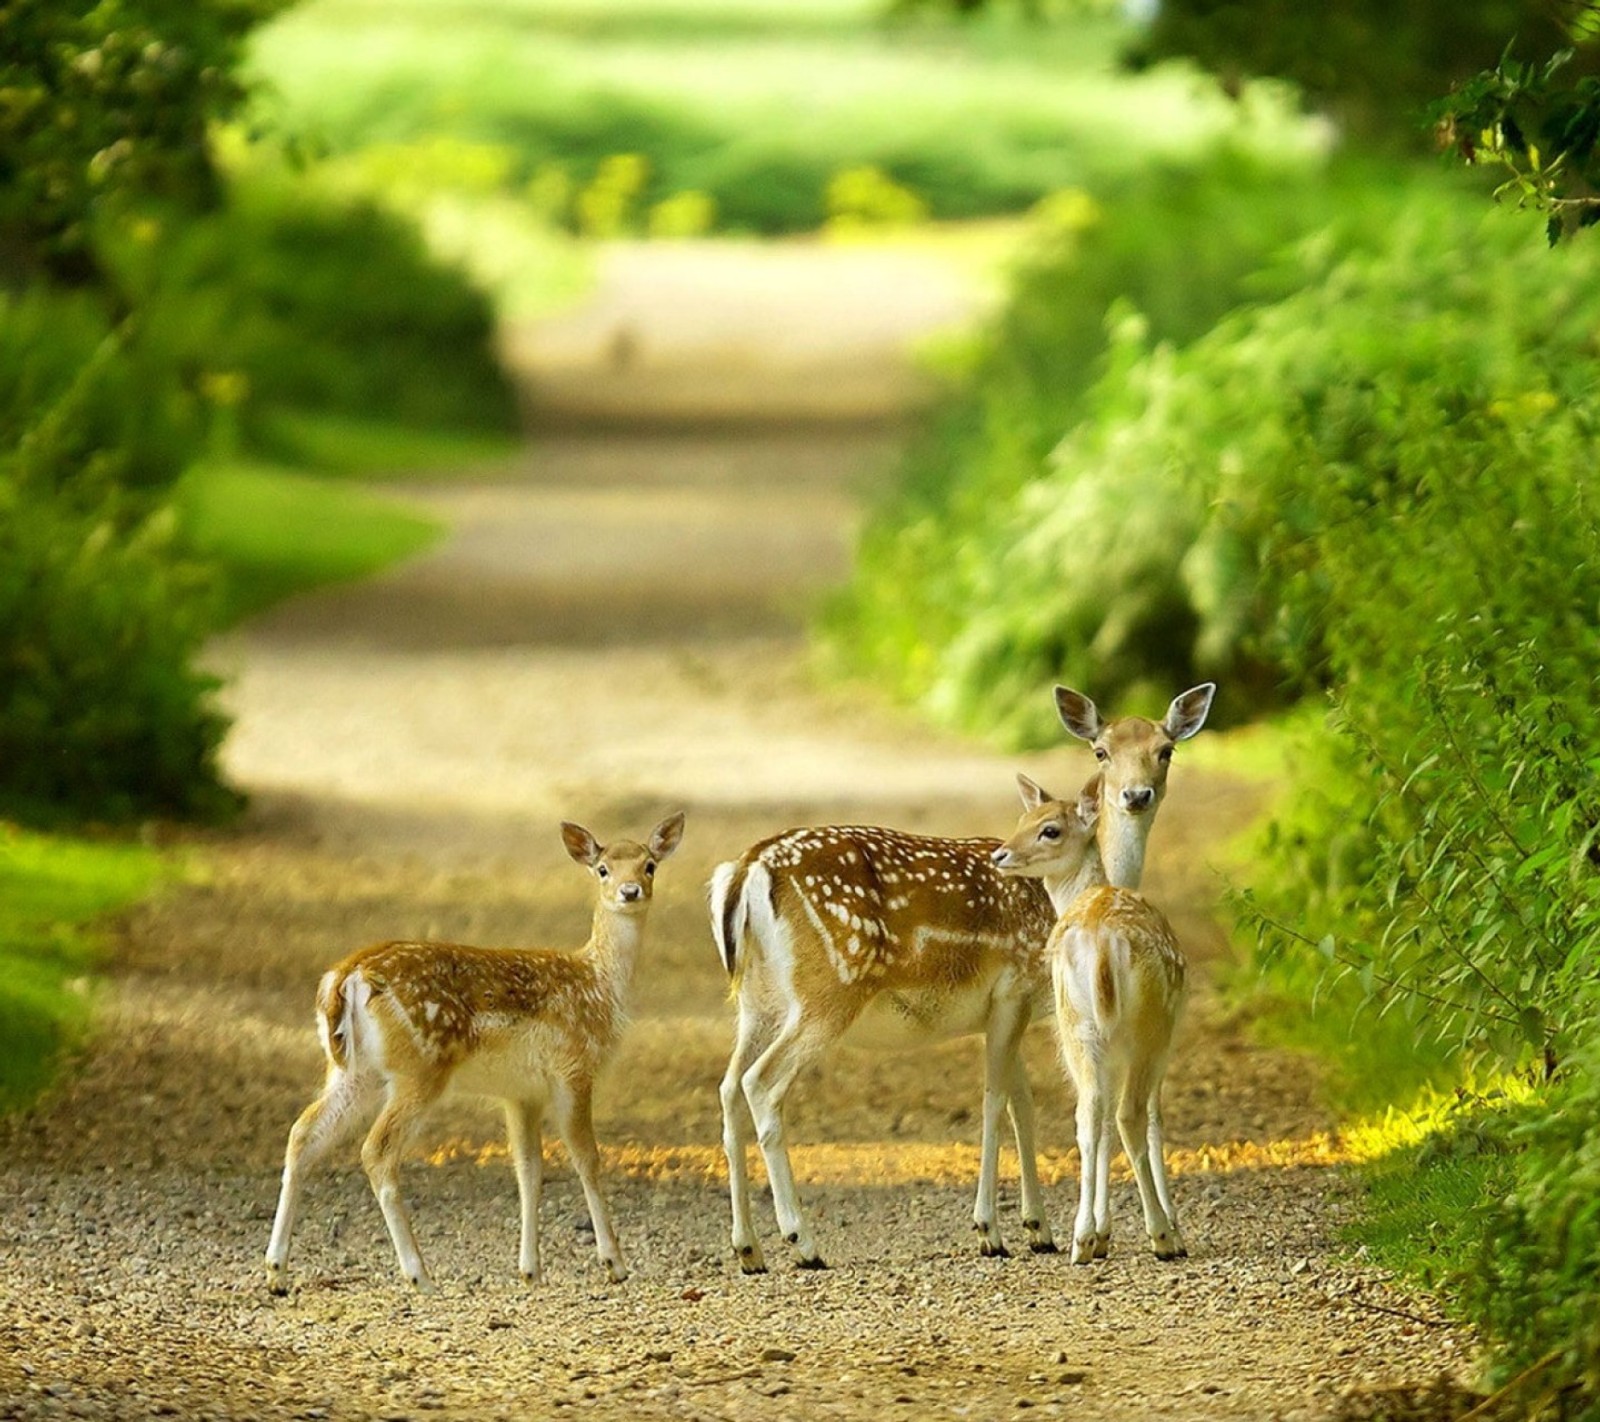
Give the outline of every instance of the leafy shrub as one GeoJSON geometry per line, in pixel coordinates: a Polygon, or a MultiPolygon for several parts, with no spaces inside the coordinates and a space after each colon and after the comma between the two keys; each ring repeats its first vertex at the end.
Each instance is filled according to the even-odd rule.
{"type": "Polygon", "coordinates": [[[123,285],[136,295],[146,323],[177,356],[178,374],[197,385],[204,374],[236,373],[246,380],[243,419],[277,405],[385,417],[421,426],[504,429],[514,425],[514,401],[493,353],[493,318],[488,300],[458,271],[431,258],[411,224],[369,203],[342,200],[276,174],[255,172],[240,180],[218,212],[177,225],[157,242],[122,241],[114,258],[123,285]]]}
{"type": "MultiPolygon", "coordinates": [[[[827,614],[823,630],[827,654],[846,671],[870,674],[945,720],[1017,740],[1049,731],[1036,706],[1039,680],[1053,674],[1087,675],[1110,695],[1145,676],[1166,683],[1191,672],[1193,625],[1170,638],[1164,609],[1193,622],[1169,567],[1156,568],[1144,592],[1163,639],[1181,644],[1175,659],[1111,666],[1091,624],[1062,617],[1055,572],[1079,588],[1088,612],[1109,602],[1110,589],[1077,572],[1081,562],[1039,542],[1024,552],[1017,505],[1031,485],[1039,512],[1063,504],[1063,478],[1041,479],[1050,452],[1084,412],[1097,373],[1102,404],[1143,367],[1145,345],[1166,349],[1192,342],[1238,304],[1293,289],[1307,274],[1287,267],[1263,271],[1284,244],[1335,221],[1334,251],[1373,243],[1392,219],[1391,175],[1352,164],[1319,175],[1275,168],[1224,149],[1199,168],[1159,170],[1105,193],[1068,190],[1040,204],[1034,241],[1015,272],[1012,298],[981,340],[903,457],[898,487],[862,534],[852,584],[827,614]],[[1005,585],[1020,570],[1031,597],[1045,581],[1047,605],[1028,609],[1005,585]],[[1108,327],[1120,335],[1108,351],[1108,327]]],[[[1152,521],[1180,514],[1168,492],[1136,491],[1117,453],[1098,476],[1098,494],[1116,514],[1102,529],[1148,539],[1152,521]]],[[[1109,426],[1109,408],[1090,427],[1109,426]]],[[[1186,524],[1170,543],[1181,548],[1186,524]]]]}
{"type": "Polygon", "coordinates": [[[227,722],[214,703],[215,679],[193,669],[193,660],[212,622],[201,571],[184,565],[173,552],[174,521],[160,512],[123,526],[103,512],[80,513],[57,498],[35,496],[0,476],[0,663],[0,815],[44,821],[73,815],[108,822],[147,815],[213,815],[232,803],[219,783],[215,757],[227,722]]]}
{"type": "Polygon", "coordinates": [[[5,0],[0,5],[0,28],[6,35],[0,74],[0,247],[35,271],[83,282],[95,274],[93,231],[98,210],[161,198],[193,208],[209,205],[219,192],[206,141],[207,123],[237,107],[244,94],[234,72],[245,31],[278,7],[282,0],[120,0],[88,6],[62,6],[50,0],[5,0]]]}
{"type": "Polygon", "coordinates": [[[1517,1163],[1517,1183],[1509,1195],[1491,1203],[1476,1256],[1458,1278],[1464,1302],[1500,1345],[1497,1369],[1527,1417],[1589,1422],[1600,1417],[1600,1053],[1594,1040],[1584,1058],[1586,1071],[1551,1101],[1546,1116],[1525,1131],[1525,1153],[1517,1163]]]}

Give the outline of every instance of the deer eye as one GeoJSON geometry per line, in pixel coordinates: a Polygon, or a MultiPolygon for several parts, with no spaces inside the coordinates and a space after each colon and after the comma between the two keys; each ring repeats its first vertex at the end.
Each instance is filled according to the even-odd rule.
{"type": "Polygon", "coordinates": [[[645,872],[647,876],[653,876],[656,870],[656,866],[654,862],[648,862],[645,867],[645,872]]]}
{"type": "Polygon", "coordinates": [[[1109,760],[1109,751],[1104,747],[1100,746],[1096,746],[1093,751],[1098,762],[1104,763],[1109,760]]]}
{"type": "Polygon", "coordinates": [[[1061,836],[1062,832],[1060,827],[1055,824],[1046,824],[1040,831],[1040,838],[1048,840],[1058,840],[1061,836]]]}
{"type": "Polygon", "coordinates": [[[599,878],[604,879],[609,877],[609,870],[606,865],[602,864],[597,866],[596,873],[599,878]]]}
{"type": "Polygon", "coordinates": [[[1163,764],[1169,763],[1172,757],[1173,751],[1172,747],[1164,747],[1158,754],[1159,761],[1163,764]]]}

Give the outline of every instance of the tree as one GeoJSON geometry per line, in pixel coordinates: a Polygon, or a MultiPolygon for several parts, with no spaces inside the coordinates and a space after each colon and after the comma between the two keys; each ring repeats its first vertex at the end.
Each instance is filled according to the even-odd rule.
{"type": "Polygon", "coordinates": [[[244,96],[236,70],[245,32],[285,0],[105,0],[89,5],[62,5],[59,0],[0,0],[0,181],[0,282],[15,287],[38,275],[77,286],[97,279],[91,232],[99,214],[139,198],[162,198],[198,207],[214,203],[219,188],[206,143],[207,123],[232,111],[244,96]]]}

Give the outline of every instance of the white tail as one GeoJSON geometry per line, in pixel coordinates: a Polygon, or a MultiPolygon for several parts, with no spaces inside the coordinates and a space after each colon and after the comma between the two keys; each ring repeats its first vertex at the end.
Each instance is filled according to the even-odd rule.
{"type": "MultiPolygon", "coordinates": [[[[1022,1034],[1048,996],[1049,972],[1044,948],[1056,915],[1051,896],[1070,899],[1078,888],[1072,875],[1040,885],[1004,875],[991,859],[999,840],[931,838],[871,826],[795,829],[759,843],[715,871],[710,886],[712,932],[739,1004],[736,1037],[721,1092],[735,1254],[747,1274],[766,1269],[752,1221],[746,1157],[752,1131],[766,1163],[780,1229],[802,1267],[821,1267],[823,1261],[793,1184],[782,1112],[784,1098],[800,1072],[840,1041],[904,1048],[977,1032],[986,1039],[979,1183],[973,1218],[984,1256],[1005,1254],[997,1219],[999,1117],[1009,1111],[1020,1159],[1022,1216],[1032,1250],[1054,1250],[1038,1179],[1031,1094],[1018,1052],[1022,1034]]],[[[1212,690],[1205,686],[1176,699],[1161,724],[1132,716],[1106,724],[1087,698],[1077,698],[1103,765],[1089,789],[1106,858],[1137,883],[1146,838],[1162,797],[1172,745],[1200,729],[1212,690]]]]}
{"type": "Polygon", "coordinates": [[[1185,961],[1167,919],[1137,892],[1105,885],[1103,871],[1095,862],[1094,819],[1083,804],[1071,805],[1040,793],[1039,800],[993,857],[1003,872],[1060,882],[1069,873],[1090,881],[1071,901],[1056,900],[1061,911],[1047,946],[1062,1059],[1077,1091],[1077,1140],[1080,1156],[1080,1192],[1072,1249],[1073,1262],[1084,1263],[1107,1255],[1110,1235],[1109,1165],[1114,1149],[1113,1129],[1119,1132],[1140,1193],[1146,1228],[1158,1259],[1186,1255],[1164,1168],[1161,1089],[1172,1039],[1185,994],[1185,961]]]}
{"type": "Polygon", "coordinates": [[[584,1189],[600,1258],[614,1281],[625,1277],[625,1266],[600,1189],[591,1108],[593,1082],[625,1026],[628,997],[657,864],[677,849],[684,823],[681,813],[658,824],[645,845],[624,840],[603,848],[581,825],[561,825],[567,851],[595,876],[597,896],[590,939],[579,952],[483,949],[436,942],[387,942],[356,951],[322,977],[316,1017],[328,1068],[323,1090],[297,1120],[289,1136],[277,1213],[266,1257],[269,1288],[285,1292],[289,1247],[305,1171],[376,1109],[361,1155],[406,1278],[421,1290],[432,1287],[398,1189],[398,1169],[408,1140],[426,1108],[445,1094],[480,1095],[503,1100],[521,1205],[520,1271],[531,1282],[541,1275],[538,1220],[542,1175],[541,1128],[551,1112],[584,1189]]]}

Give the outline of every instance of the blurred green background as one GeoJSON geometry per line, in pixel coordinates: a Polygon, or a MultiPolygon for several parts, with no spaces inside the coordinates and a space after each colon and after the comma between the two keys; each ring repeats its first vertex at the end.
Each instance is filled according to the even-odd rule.
{"type": "Polygon", "coordinates": [[[7,1102],[26,1100],[83,1023],[96,913],[144,894],[170,867],[126,827],[229,815],[238,800],[216,769],[226,723],[197,655],[210,635],[300,589],[373,571],[438,535],[428,522],[353,483],[493,461],[519,442],[519,402],[495,355],[496,332],[582,298],[599,241],[915,239],[935,224],[1007,260],[1007,297],[989,321],[938,357],[938,389],[862,533],[852,577],[814,622],[821,673],[863,679],[943,724],[1017,747],[1055,739],[1043,686],[1065,679],[1112,706],[1154,704],[1201,678],[1221,682],[1217,721],[1257,727],[1242,754],[1272,764],[1280,802],[1240,858],[1238,997],[1266,1032],[1320,1055],[1342,1109],[1407,1122],[1374,1168],[1361,1239],[1480,1325],[1531,1416],[1600,1417],[1600,710],[1600,539],[1596,532],[1600,251],[1594,240],[1600,8],[1588,3],[1175,0],[1149,5],[1032,0],[123,0],[85,10],[6,0],[0,23],[0,1078],[7,1102]]]}

